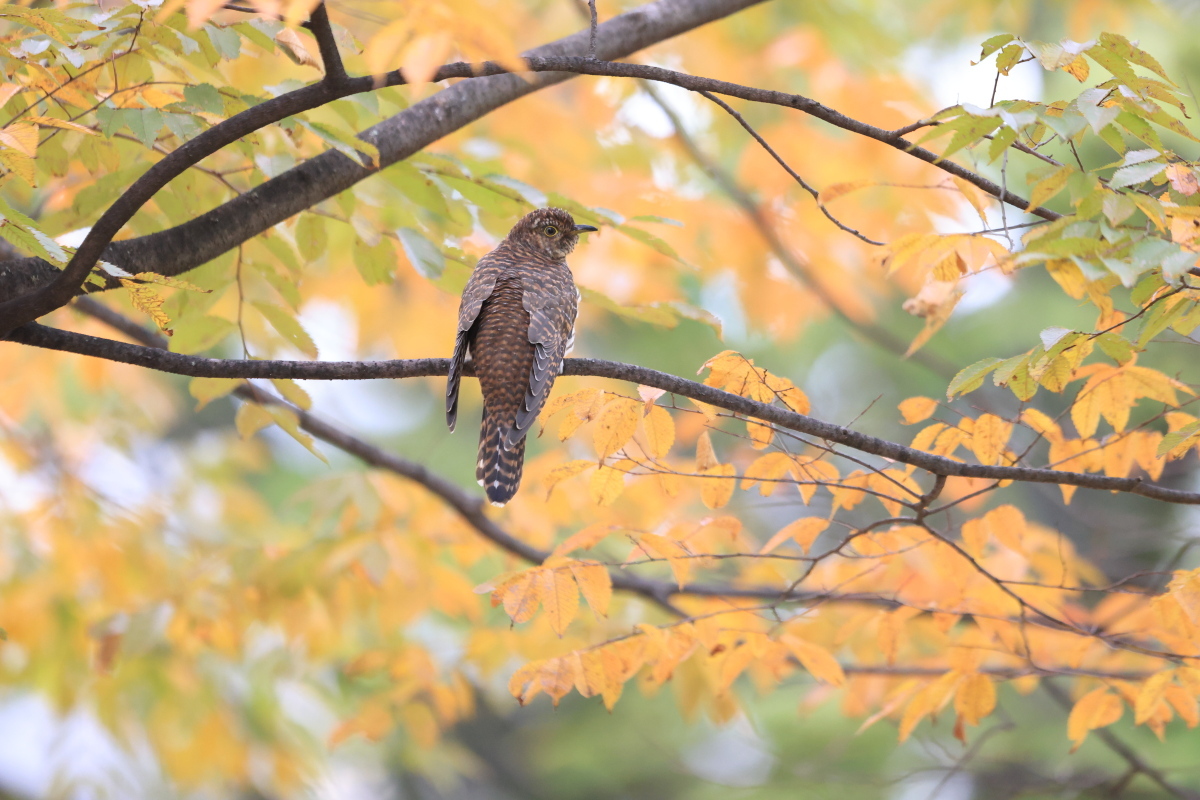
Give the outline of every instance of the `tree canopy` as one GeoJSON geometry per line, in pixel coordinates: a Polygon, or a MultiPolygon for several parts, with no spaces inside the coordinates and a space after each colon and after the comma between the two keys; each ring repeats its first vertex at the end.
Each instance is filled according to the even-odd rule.
{"type": "Polygon", "coordinates": [[[119,754],[105,775],[63,767],[49,786],[0,781],[0,792],[65,797],[84,784],[131,796],[306,796],[341,773],[380,770],[408,796],[449,796],[466,781],[488,797],[708,797],[735,785],[766,799],[804,787],[875,798],[889,782],[932,796],[1200,796],[1195,760],[1200,709],[1200,563],[1193,552],[1200,420],[1190,350],[1200,318],[1200,138],[1187,74],[1197,55],[1179,8],[1147,2],[762,2],[758,0],[337,2],[105,1],[0,5],[0,549],[0,703],[35,698],[59,715],[94,719],[119,754]],[[550,205],[595,228],[569,259],[582,295],[577,347],[532,433],[522,489],[505,509],[490,508],[472,480],[479,393],[468,380],[454,437],[440,413],[459,296],[475,264],[525,212],[550,205]],[[621,752],[642,735],[648,753],[621,752]]]}

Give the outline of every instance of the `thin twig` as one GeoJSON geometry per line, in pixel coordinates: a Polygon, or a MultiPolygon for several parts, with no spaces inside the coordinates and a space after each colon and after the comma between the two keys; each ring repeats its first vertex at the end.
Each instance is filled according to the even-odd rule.
{"type": "Polygon", "coordinates": [[[878,246],[885,246],[884,242],[873,240],[855,229],[849,227],[832,215],[820,200],[819,191],[813,187],[801,176],[797,173],[745,119],[742,115],[722,100],[711,93],[701,90],[700,94],[719,106],[734,118],[793,179],[813,197],[824,216],[840,229],[871,245],[878,246]]]}
{"type": "MultiPolygon", "coordinates": [[[[829,310],[841,318],[855,332],[871,343],[898,356],[905,356],[907,344],[882,326],[852,318],[818,280],[811,276],[809,265],[801,260],[781,239],[772,223],[752,196],[714,159],[705,154],[686,129],[678,115],[654,87],[652,83],[643,82],[643,88],[670,120],[677,136],[689,154],[723,192],[744,212],[781,264],[810,291],[818,297],[829,310]]],[[[919,351],[908,358],[942,377],[951,378],[957,371],[955,365],[933,354],[919,351]]]]}

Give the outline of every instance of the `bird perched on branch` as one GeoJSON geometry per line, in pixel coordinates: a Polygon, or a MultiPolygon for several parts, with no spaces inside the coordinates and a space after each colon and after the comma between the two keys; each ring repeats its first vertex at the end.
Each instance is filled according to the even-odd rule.
{"type": "Polygon", "coordinates": [[[569,213],[559,208],[543,208],[524,215],[495,249],[480,259],[462,295],[456,339],[448,375],[446,398],[447,421],[451,431],[455,429],[459,387],[464,363],[471,359],[481,386],[484,402],[476,475],[492,505],[502,506],[515,495],[521,479],[526,436],[545,402],[573,341],[579,294],[565,260],[583,231],[597,231],[593,226],[577,224],[569,213]]]}

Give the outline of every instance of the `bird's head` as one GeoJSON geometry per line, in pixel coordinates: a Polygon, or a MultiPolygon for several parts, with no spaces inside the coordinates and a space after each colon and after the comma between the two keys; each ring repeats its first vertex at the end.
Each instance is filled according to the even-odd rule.
{"type": "Polygon", "coordinates": [[[553,260],[562,260],[574,249],[580,233],[586,231],[596,231],[595,226],[576,224],[570,213],[560,208],[541,208],[528,213],[518,221],[509,234],[508,239],[514,242],[543,253],[553,260]]]}

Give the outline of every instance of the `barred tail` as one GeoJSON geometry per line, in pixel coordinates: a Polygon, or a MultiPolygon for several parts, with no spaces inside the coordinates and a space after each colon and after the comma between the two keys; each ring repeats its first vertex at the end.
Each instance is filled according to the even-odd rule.
{"type": "Polygon", "coordinates": [[[477,480],[484,488],[489,501],[496,506],[503,506],[516,494],[522,475],[525,446],[524,437],[510,449],[504,449],[503,444],[502,427],[497,423],[493,414],[488,413],[485,408],[481,429],[476,475],[477,480]]]}

